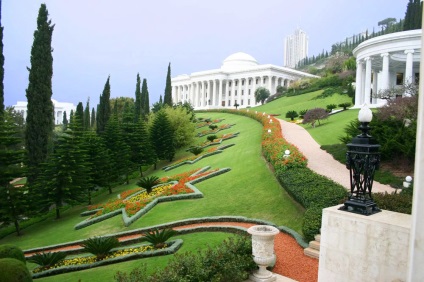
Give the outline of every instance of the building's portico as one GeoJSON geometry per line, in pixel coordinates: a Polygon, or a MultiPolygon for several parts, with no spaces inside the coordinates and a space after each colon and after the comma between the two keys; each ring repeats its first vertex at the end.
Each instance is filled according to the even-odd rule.
{"type": "Polygon", "coordinates": [[[375,94],[381,91],[418,82],[421,52],[421,30],[409,30],[411,31],[398,32],[377,37],[365,41],[352,51],[357,60],[355,105],[356,109],[365,103],[375,107],[381,106],[385,104],[385,100],[374,98],[375,94]]]}
{"type": "Polygon", "coordinates": [[[317,77],[306,73],[283,67],[268,64],[264,65],[259,65],[257,61],[251,56],[245,53],[240,52],[231,55],[225,59],[220,69],[211,70],[192,73],[191,75],[182,75],[172,78],[172,97],[174,103],[180,103],[189,102],[196,109],[225,108],[232,108],[236,103],[242,108],[250,107],[257,105],[254,95],[255,90],[259,87],[264,87],[268,89],[271,94],[275,94],[278,86],[283,86],[288,87],[292,81],[305,77],[317,77]]]}

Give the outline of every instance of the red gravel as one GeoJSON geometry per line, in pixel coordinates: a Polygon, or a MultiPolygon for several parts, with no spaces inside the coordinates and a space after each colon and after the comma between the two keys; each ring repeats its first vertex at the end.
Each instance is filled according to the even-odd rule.
{"type": "MultiPolygon", "coordinates": [[[[317,281],[318,275],[318,260],[304,255],[302,247],[299,246],[294,238],[284,233],[281,232],[275,236],[274,248],[277,259],[273,272],[290,278],[299,281],[312,282],[317,281]]],[[[257,224],[234,222],[212,222],[208,223],[194,224],[175,227],[173,229],[178,230],[203,226],[234,226],[248,228],[257,224]]],[[[73,245],[71,246],[48,250],[51,251],[58,251],[71,250],[80,248],[80,245],[73,245]]],[[[142,236],[139,234],[124,236],[118,237],[119,241],[124,241],[142,236]]],[[[27,253],[24,255],[28,256],[33,253],[27,253]]]]}

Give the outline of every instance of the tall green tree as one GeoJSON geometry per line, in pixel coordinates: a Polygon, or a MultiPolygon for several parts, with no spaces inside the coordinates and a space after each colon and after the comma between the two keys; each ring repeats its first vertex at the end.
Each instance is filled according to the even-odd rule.
{"type": "Polygon", "coordinates": [[[270,91],[267,89],[263,87],[260,87],[256,89],[254,94],[256,102],[261,102],[262,105],[266,99],[270,96],[270,91]]]}
{"type": "Polygon", "coordinates": [[[417,29],[421,29],[422,17],[422,2],[419,0],[409,0],[406,11],[403,25],[403,29],[404,31],[417,29]]]}
{"type": "Polygon", "coordinates": [[[54,204],[56,211],[56,218],[60,219],[60,209],[64,203],[71,204],[78,204],[83,202],[86,198],[86,190],[90,182],[87,159],[87,153],[83,145],[83,130],[81,126],[81,122],[78,115],[74,115],[70,127],[65,133],[58,133],[58,137],[53,146],[53,150],[46,162],[42,166],[42,171],[39,182],[37,182],[36,195],[41,208],[47,208],[54,204]]]}
{"type": "Polygon", "coordinates": [[[105,130],[106,125],[111,115],[110,96],[111,91],[110,88],[110,76],[109,76],[106,82],[101,96],[100,97],[100,102],[97,111],[97,117],[96,121],[97,123],[97,127],[96,129],[98,134],[102,134],[105,130]]]}
{"type": "Polygon", "coordinates": [[[141,104],[142,102],[141,111],[141,115],[146,119],[150,112],[149,91],[148,93],[147,79],[143,79],[142,85],[141,96],[141,104]]]}
{"type": "Polygon", "coordinates": [[[171,67],[169,62],[168,68],[166,80],[166,85],[164,93],[164,104],[168,105],[169,106],[173,106],[172,95],[171,77],[171,67]]]}
{"type": "Polygon", "coordinates": [[[79,128],[84,129],[84,111],[82,102],[79,102],[77,105],[75,113],[75,117],[78,118],[74,120],[76,121],[80,122],[79,128]]]}
{"type": "Polygon", "coordinates": [[[140,119],[141,113],[142,104],[141,97],[141,82],[139,74],[137,72],[137,78],[135,94],[135,109],[134,122],[136,122],[140,119]]]}
{"type": "MultiPolygon", "coordinates": [[[[174,157],[175,153],[175,139],[173,129],[170,121],[167,115],[164,110],[160,110],[155,116],[152,125],[150,129],[150,136],[156,155],[159,160],[165,160],[172,161],[174,157]]],[[[156,163],[155,166],[156,169],[156,163]]]]}
{"type": "Polygon", "coordinates": [[[28,181],[30,186],[36,181],[37,177],[40,173],[40,164],[46,161],[48,153],[49,142],[53,131],[54,121],[54,111],[51,99],[52,95],[53,60],[51,43],[54,26],[48,18],[48,11],[45,4],[41,4],[38,15],[37,22],[37,29],[34,33],[34,39],[31,51],[31,68],[28,68],[29,72],[29,84],[26,90],[26,95],[28,103],[28,109],[26,121],[26,137],[27,163],[28,173],[27,171],[28,181]]]}
{"type": "Polygon", "coordinates": [[[65,110],[63,114],[62,127],[63,127],[63,131],[66,131],[68,125],[68,121],[66,112],[65,110]]]}
{"type": "Polygon", "coordinates": [[[89,130],[90,128],[90,114],[89,97],[86,103],[86,106],[84,110],[84,130],[89,130]]]}
{"type": "Polygon", "coordinates": [[[92,107],[91,116],[91,120],[90,127],[93,129],[95,127],[96,123],[96,113],[94,107],[92,107]]]}

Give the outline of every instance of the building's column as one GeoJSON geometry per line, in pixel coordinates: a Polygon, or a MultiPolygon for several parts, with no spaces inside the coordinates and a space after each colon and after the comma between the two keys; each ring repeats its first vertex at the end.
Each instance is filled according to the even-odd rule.
{"type": "Polygon", "coordinates": [[[389,83],[389,53],[385,53],[381,54],[382,60],[383,60],[382,67],[382,73],[381,80],[382,80],[380,84],[382,90],[388,89],[390,88],[389,83]]]}
{"type": "Polygon", "coordinates": [[[222,103],[223,87],[223,81],[221,78],[219,81],[219,86],[218,101],[218,107],[222,107],[222,103]]]}
{"type": "Polygon", "coordinates": [[[212,104],[212,81],[210,80],[206,83],[208,83],[207,95],[206,99],[206,103],[208,107],[210,106],[209,99],[212,104]]]}
{"type": "MultiPolygon", "coordinates": [[[[414,50],[410,49],[411,50],[405,50],[404,52],[406,55],[406,62],[405,73],[404,84],[407,85],[413,84],[415,79],[414,80],[413,62],[413,58],[414,50]]],[[[407,92],[405,92],[405,96],[409,96],[411,95],[407,92]]]]}
{"type": "Polygon", "coordinates": [[[217,98],[217,82],[214,78],[212,85],[213,85],[213,93],[211,101],[211,105],[214,107],[216,106],[217,98]]]}
{"type": "Polygon", "coordinates": [[[193,105],[197,110],[198,106],[199,96],[200,95],[199,90],[199,83],[201,82],[195,82],[194,101],[193,100],[194,105],[193,105]]]}
{"type": "Polygon", "coordinates": [[[271,95],[272,95],[272,88],[271,83],[272,77],[271,76],[267,76],[268,82],[268,86],[267,87],[271,95]]]}
{"type": "Polygon", "coordinates": [[[368,57],[366,58],[365,59],[366,64],[365,71],[365,78],[364,103],[370,104],[370,100],[371,84],[371,59],[372,58],[368,57]]]}
{"type": "Polygon", "coordinates": [[[378,80],[378,76],[376,70],[373,70],[372,74],[373,78],[372,87],[372,91],[373,95],[372,100],[372,104],[376,104],[377,103],[377,99],[376,97],[378,89],[377,90],[378,80]]]}
{"type": "Polygon", "coordinates": [[[252,77],[252,84],[250,98],[251,101],[250,101],[251,106],[255,106],[256,102],[255,99],[256,83],[256,79],[257,79],[256,77],[252,77]]]}
{"type": "Polygon", "coordinates": [[[237,95],[238,93],[237,97],[234,98],[236,99],[238,104],[241,105],[241,101],[242,97],[241,93],[242,91],[242,79],[239,79],[238,82],[238,88],[237,95]]]}
{"type": "Polygon", "coordinates": [[[234,79],[233,81],[232,79],[231,94],[231,101],[229,106],[231,107],[229,108],[232,108],[234,104],[235,100],[235,91],[237,88],[235,84],[236,83],[236,79],[234,79]]]}
{"type": "Polygon", "coordinates": [[[356,80],[355,99],[355,105],[353,105],[357,108],[360,108],[361,106],[362,88],[362,79],[363,65],[362,61],[358,60],[357,61],[356,80]]]}
{"type": "Polygon", "coordinates": [[[248,100],[249,94],[248,96],[249,88],[249,79],[247,76],[245,79],[244,95],[243,100],[244,98],[243,106],[245,109],[248,105],[248,100]]]}

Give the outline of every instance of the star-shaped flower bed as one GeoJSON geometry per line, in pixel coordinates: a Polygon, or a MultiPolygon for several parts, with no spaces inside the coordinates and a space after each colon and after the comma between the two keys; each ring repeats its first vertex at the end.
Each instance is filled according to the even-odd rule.
{"type": "Polygon", "coordinates": [[[91,216],[73,227],[77,230],[102,221],[122,213],[122,215],[125,226],[128,226],[137,220],[149,211],[160,202],[188,199],[202,198],[203,194],[192,184],[194,184],[224,173],[230,171],[230,168],[217,169],[209,171],[210,167],[193,170],[188,172],[160,179],[162,183],[154,187],[150,195],[143,188],[138,188],[126,191],[118,195],[118,199],[110,201],[108,203],[92,206],[90,206],[88,211],[82,213],[81,216],[91,216]]]}

